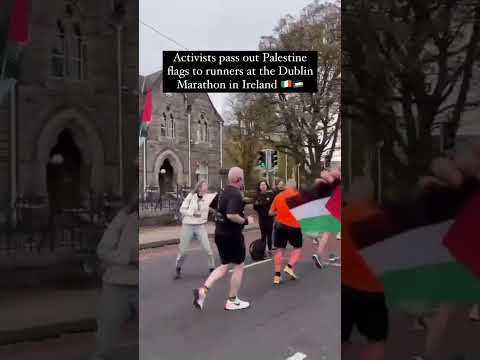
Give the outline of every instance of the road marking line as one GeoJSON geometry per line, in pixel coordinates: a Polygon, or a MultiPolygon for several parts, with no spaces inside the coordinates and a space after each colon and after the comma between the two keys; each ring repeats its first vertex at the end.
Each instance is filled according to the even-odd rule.
{"type": "Polygon", "coordinates": [[[302,360],[306,358],[307,356],[307,355],[300,352],[298,352],[292,356],[286,359],[289,360],[302,360]]]}
{"type": "Polygon", "coordinates": [[[327,266],[341,267],[341,264],[330,264],[327,266]]]}
{"type": "MultiPolygon", "coordinates": [[[[272,259],[266,259],[261,261],[260,261],[248,264],[249,265],[245,265],[245,268],[253,267],[253,266],[268,262],[272,261],[272,259]]],[[[229,269],[229,273],[233,272],[234,270],[235,269],[231,269],[230,271],[229,269]]]]}

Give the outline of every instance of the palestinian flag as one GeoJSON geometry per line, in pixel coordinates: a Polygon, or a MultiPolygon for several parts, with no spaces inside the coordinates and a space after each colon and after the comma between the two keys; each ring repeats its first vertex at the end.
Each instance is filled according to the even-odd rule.
{"type": "Polygon", "coordinates": [[[139,137],[142,138],[147,138],[148,132],[148,128],[152,120],[152,92],[153,91],[149,90],[146,95],[143,113],[142,116],[142,120],[140,126],[139,137]]]}
{"type": "Polygon", "coordinates": [[[373,217],[359,224],[352,224],[350,231],[364,260],[382,282],[388,302],[394,305],[401,305],[415,303],[429,304],[442,303],[476,303],[480,298],[480,245],[474,233],[479,211],[480,195],[477,195],[468,203],[456,218],[408,228],[393,221],[393,217],[384,214],[373,217]]]}
{"type": "Polygon", "coordinates": [[[465,206],[460,212],[453,225],[449,230],[444,240],[444,245],[448,248],[450,252],[457,260],[463,264],[478,278],[480,278],[480,244],[477,227],[478,225],[480,210],[480,192],[476,192],[467,202],[465,206]]]}
{"type": "Polygon", "coordinates": [[[341,197],[341,187],[339,183],[333,185],[320,183],[317,189],[305,192],[293,197],[287,199],[287,204],[294,216],[300,224],[303,233],[310,236],[317,236],[325,232],[338,233],[341,229],[340,215],[341,197]]]}
{"type": "Polygon", "coordinates": [[[18,68],[21,58],[23,48],[30,39],[30,27],[31,5],[30,0],[10,0],[1,5],[1,10],[5,10],[9,16],[1,16],[0,30],[2,38],[1,49],[1,78],[4,79],[9,77],[18,78],[18,68]]]}

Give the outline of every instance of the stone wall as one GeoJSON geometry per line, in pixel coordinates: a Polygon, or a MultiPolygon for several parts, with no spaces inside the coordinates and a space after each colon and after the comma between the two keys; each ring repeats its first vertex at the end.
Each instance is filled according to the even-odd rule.
{"type": "MultiPolygon", "coordinates": [[[[92,186],[99,192],[117,192],[119,188],[118,102],[117,69],[117,31],[111,24],[111,2],[105,2],[105,6],[99,6],[98,1],[90,0],[79,2],[80,10],[74,9],[74,15],[71,19],[66,13],[65,6],[68,2],[57,0],[32,2],[31,40],[24,50],[17,87],[17,95],[18,191],[26,193],[45,194],[46,158],[51,146],[59,132],[66,127],[71,127],[82,148],[82,154],[91,164],[92,186]],[[58,40],[57,19],[61,19],[67,31],[73,29],[73,24],[78,23],[86,41],[85,78],[78,80],[53,77],[51,50],[58,40]]],[[[128,2],[122,35],[122,60],[123,94],[122,103],[123,131],[124,183],[126,188],[137,188],[138,177],[133,162],[137,159],[138,103],[137,93],[138,69],[137,59],[138,49],[138,3],[128,2]]],[[[0,199],[9,198],[10,164],[10,146],[2,140],[9,131],[8,121],[1,121],[0,134],[0,199]]],[[[0,106],[1,117],[11,111],[8,97],[0,106]]]]}
{"type": "MultiPolygon", "coordinates": [[[[222,120],[216,111],[207,94],[189,94],[186,102],[184,94],[166,94],[162,92],[161,72],[140,79],[140,85],[143,89],[144,94],[152,88],[152,121],[149,127],[147,151],[147,187],[158,187],[158,172],[164,160],[168,158],[174,169],[176,183],[180,186],[188,186],[188,125],[187,104],[191,104],[191,186],[196,183],[196,170],[202,165],[208,167],[208,180],[211,188],[218,188],[220,184],[220,128],[223,124],[222,120]],[[164,112],[169,122],[171,113],[175,123],[175,137],[163,136],[161,125],[164,112]],[[207,142],[197,141],[198,122],[203,114],[204,118],[200,121],[208,120],[209,132],[209,138],[207,142]]],[[[140,186],[143,187],[143,148],[140,147],[140,186]]],[[[144,97],[140,97],[140,106],[143,110],[144,97]]]]}

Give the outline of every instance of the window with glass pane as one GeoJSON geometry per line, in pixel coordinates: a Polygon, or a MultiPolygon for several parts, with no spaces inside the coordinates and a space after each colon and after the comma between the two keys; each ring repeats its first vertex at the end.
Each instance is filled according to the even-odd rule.
{"type": "Polygon", "coordinates": [[[62,22],[59,20],[57,20],[57,34],[56,38],[55,45],[52,49],[51,55],[52,67],[51,71],[52,76],[61,78],[65,77],[66,73],[66,59],[65,54],[66,50],[65,29],[62,22]]]}
{"type": "Polygon", "coordinates": [[[199,120],[197,124],[197,143],[200,143],[202,141],[201,126],[201,121],[199,120]]]}
{"type": "Polygon", "coordinates": [[[79,25],[75,23],[74,28],[74,33],[72,39],[71,49],[70,54],[70,78],[77,80],[83,80],[83,69],[84,43],[81,30],[79,25]]]}
{"type": "Polygon", "coordinates": [[[162,137],[166,137],[167,135],[167,117],[165,113],[161,114],[163,115],[161,120],[160,127],[160,134],[162,137]]]}
{"type": "Polygon", "coordinates": [[[175,136],[175,123],[174,119],[173,114],[170,114],[171,133],[171,137],[174,138],[175,138],[176,134],[175,136]]]}

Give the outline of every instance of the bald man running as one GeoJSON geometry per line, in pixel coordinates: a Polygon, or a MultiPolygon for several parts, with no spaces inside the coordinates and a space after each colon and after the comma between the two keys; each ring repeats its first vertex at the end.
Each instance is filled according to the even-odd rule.
{"type": "Polygon", "coordinates": [[[221,260],[221,265],[214,270],[205,282],[203,286],[194,290],[194,299],[193,303],[196,308],[202,309],[207,293],[215,283],[227,274],[229,266],[233,265],[234,269],[231,277],[229,295],[224,309],[230,311],[246,309],[250,306],[249,302],[240,300],[237,295],[242,282],[246,252],[243,231],[244,226],[253,223],[253,217],[245,217],[244,212],[244,202],[241,190],[244,186],[244,175],[243,170],[237,167],[232,167],[229,172],[228,177],[229,184],[214,203],[218,201],[215,234],[215,241],[221,260]]]}

